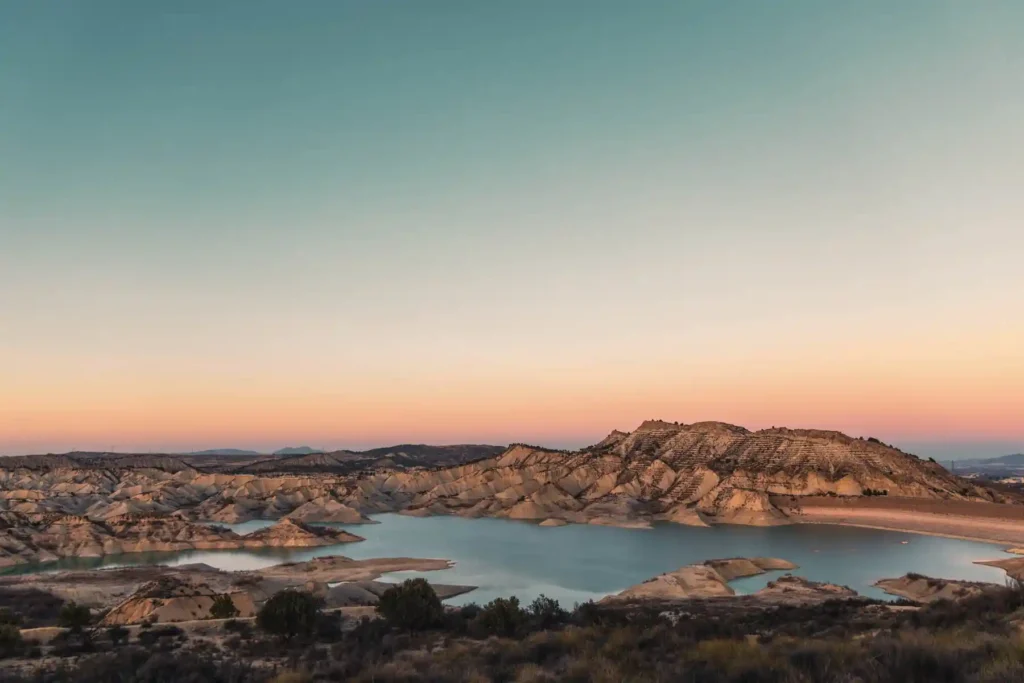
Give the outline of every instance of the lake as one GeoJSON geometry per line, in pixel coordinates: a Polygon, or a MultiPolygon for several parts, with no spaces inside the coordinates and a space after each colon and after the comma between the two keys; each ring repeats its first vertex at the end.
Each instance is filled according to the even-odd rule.
{"type": "MultiPolygon", "coordinates": [[[[1004,571],[973,564],[975,560],[1009,557],[999,545],[888,531],[826,525],[799,525],[775,527],[718,526],[704,529],[661,522],[650,529],[629,529],[584,525],[541,527],[532,523],[495,519],[468,519],[444,516],[419,518],[395,514],[377,515],[373,525],[335,525],[367,538],[364,542],[319,548],[142,553],[96,558],[71,558],[54,563],[18,568],[18,573],[73,568],[109,567],[146,564],[175,565],[198,562],[229,570],[255,569],[287,561],[300,561],[319,556],[340,554],[357,559],[401,556],[450,559],[458,563],[452,569],[419,574],[411,572],[386,575],[383,580],[396,581],[420,574],[435,582],[479,586],[476,591],[451,599],[450,603],[482,602],[512,594],[527,602],[542,593],[567,605],[612,594],[660,573],[711,558],[765,556],[783,558],[801,566],[792,573],[812,579],[847,585],[867,597],[888,598],[870,585],[878,579],[916,572],[932,576],[1004,583],[1004,571]]],[[[731,583],[738,593],[754,592],[783,572],[773,572],[731,583]]],[[[256,521],[227,526],[245,534],[274,522],[256,521]]]]}

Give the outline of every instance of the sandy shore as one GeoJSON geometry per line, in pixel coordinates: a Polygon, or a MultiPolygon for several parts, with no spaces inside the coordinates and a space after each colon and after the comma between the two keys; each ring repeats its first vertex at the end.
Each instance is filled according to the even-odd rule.
{"type": "Polygon", "coordinates": [[[972,514],[945,514],[937,511],[931,502],[918,503],[893,500],[882,502],[860,500],[839,502],[816,499],[780,505],[795,523],[833,524],[896,531],[1010,545],[1024,544],[1024,506],[993,506],[970,508],[960,505],[949,506],[957,513],[968,512],[972,514]]]}

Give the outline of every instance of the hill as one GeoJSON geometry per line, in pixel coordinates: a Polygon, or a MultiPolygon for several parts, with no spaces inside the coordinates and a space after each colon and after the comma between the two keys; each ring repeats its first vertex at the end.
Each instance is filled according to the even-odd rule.
{"type": "Polygon", "coordinates": [[[433,468],[455,466],[494,456],[504,451],[505,447],[485,445],[461,445],[439,446],[403,444],[364,451],[341,450],[327,453],[316,452],[286,457],[264,459],[239,467],[235,471],[242,473],[282,473],[311,472],[344,474],[366,469],[407,469],[421,467],[433,468]]]}
{"type": "Polygon", "coordinates": [[[255,456],[263,454],[257,451],[241,449],[227,448],[222,449],[213,449],[191,452],[182,455],[197,456],[255,456]]]}
{"type": "Polygon", "coordinates": [[[405,510],[417,514],[451,514],[603,524],[645,524],[658,519],[698,525],[719,522],[763,525],[794,522],[788,501],[827,497],[861,499],[883,496],[889,499],[958,501],[987,504],[1017,502],[1013,496],[956,477],[937,464],[877,442],[855,438],[833,431],[776,428],[752,432],[742,427],[712,421],[688,425],[651,420],[631,432],[616,431],[594,446],[571,452],[515,444],[499,457],[452,468],[394,474],[356,490],[346,504],[359,509],[374,506],[405,510]]]}
{"type": "Polygon", "coordinates": [[[316,449],[306,446],[301,446],[297,447],[287,447],[274,451],[272,455],[279,456],[306,455],[323,452],[322,449],[316,449]]]}
{"type": "Polygon", "coordinates": [[[26,514],[76,514],[99,520],[124,514],[181,515],[189,519],[227,522],[288,517],[306,522],[361,522],[374,513],[395,512],[424,516],[435,514],[532,520],[551,526],[567,523],[646,526],[658,520],[700,526],[722,523],[757,525],[824,523],[879,527],[1024,544],[1024,497],[1013,490],[955,476],[937,464],[872,440],[857,439],[834,431],[776,428],[758,431],[718,422],[683,424],[651,420],[631,432],[614,431],[596,445],[572,452],[520,444],[505,448],[481,445],[435,446],[408,444],[362,452],[347,451],[261,458],[221,456],[191,457],[76,454],[6,458],[0,461],[0,498],[9,509],[26,514]]]}

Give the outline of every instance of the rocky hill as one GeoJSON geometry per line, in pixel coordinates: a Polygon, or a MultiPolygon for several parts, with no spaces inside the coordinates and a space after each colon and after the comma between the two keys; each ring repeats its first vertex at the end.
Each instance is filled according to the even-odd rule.
{"type": "Polygon", "coordinates": [[[59,514],[30,515],[9,511],[0,513],[0,567],[52,561],[67,557],[83,558],[137,552],[253,548],[270,547],[313,547],[360,541],[364,539],[342,530],[309,526],[292,520],[285,520],[249,535],[241,536],[224,527],[191,522],[175,515],[159,516],[125,515],[101,521],[82,516],[59,514]]]}
{"type": "MultiPolygon", "coordinates": [[[[23,516],[70,515],[104,523],[129,515],[156,517],[174,515],[185,520],[230,522],[287,517],[298,522],[367,522],[369,513],[400,512],[416,515],[449,514],[535,520],[547,526],[572,523],[642,526],[658,520],[697,525],[717,523],[759,524],[826,521],[820,501],[874,503],[883,518],[907,503],[957,509],[961,516],[980,506],[992,518],[1011,508],[1017,517],[1001,524],[1019,528],[1020,496],[954,476],[940,466],[872,440],[857,439],[832,431],[777,429],[754,431],[714,421],[689,425],[649,420],[632,432],[615,431],[595,446],[572,452],[515,444],[499,454],[490,446],[400,446],[380,451],[302,455],[248,464],[225,472],[201,471],[179,458],[160,456],[115,456],[88,454],[0,459],[0,509],[23,516]],[[466,464],[465,459],[487,456],[466,464]]],[[[876,518],[867,521],[842,523],[880,524],[876,518]]],[[[958,526],[955,535],[971,535],[958,526]]]]}
{"type": "Polygon", "coordinates": [[[498,458],[432,472],[406,472],[371,478],[351,493],[346,503],[360,510],[400,509],[419,514],[453,514],[602,524],[661,519],[696,525],[718,522],[749,524],[788,523],[787,514],[773,503],[772,496],[898,497],[902,498],[1002,502],[1016,502],[1007,494],[958,478],[936,464],[871,440],[852,438],[836,431],[772,429],[753,432],[737,426],[713,422],[687,425],[650,420],[631,433],[615,431],[595,446],[572,453],[516,444],[498,458]]]}

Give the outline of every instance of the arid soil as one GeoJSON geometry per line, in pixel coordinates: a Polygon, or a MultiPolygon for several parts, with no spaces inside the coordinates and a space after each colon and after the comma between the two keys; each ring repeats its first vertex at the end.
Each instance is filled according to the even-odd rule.
{"type": "Polygon", "coordinates": [[[1017,543],[1024,542],[1024,506],[970,501],[940,501],[909,498],[869,497],[854,498],[812,497],[779,497],[773,497],[772,501],[796,523],[838,524],[910,532],[971,540],[1017,543]]]}

